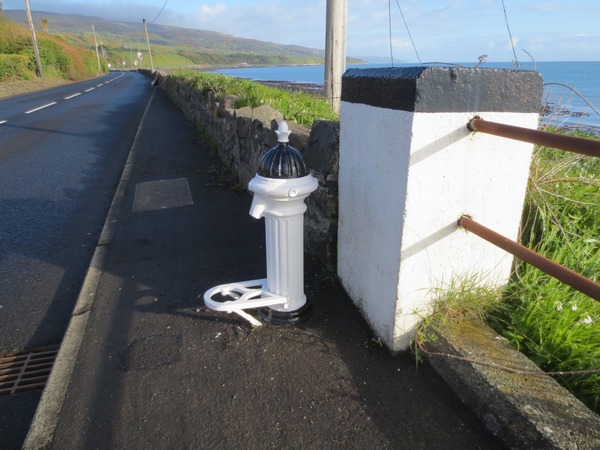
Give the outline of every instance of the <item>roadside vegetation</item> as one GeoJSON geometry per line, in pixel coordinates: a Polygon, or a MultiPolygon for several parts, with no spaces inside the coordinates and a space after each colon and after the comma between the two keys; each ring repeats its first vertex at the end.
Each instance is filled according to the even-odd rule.
{"type": "MultiPolygon", "coordinates": [[[[506,289],[503,300],[489,317],[494,327],[516,347],[547,372],[591,371],[587,373],[558,375],[556,379],[595,412],[600,412],[600,303],[592,299],[528,264],[517,261],[512,279],[506,289]]],[[[543,255],[593,280],[600,282],[600,159],[539,146],[534,153],[521,228],[521,243],[543,255]]],[[[582,136],[593,139],[591,135],[582,136]]]]}
{"type": "MultiPolygon", "coordinates": [[[[66,81],[73,81],[91,77],[97,75],[97,63],[95,55],[90,50],[70,44],[60,37],[40,33],[37,37],[38,45],[44,78],[64,79],[66,81]]],[[[31,35],[28,29],[7,19],[0,15],[0,82],[26,80],[35,80],[38,76],[31,35]]],[[[105,65],[102,70],[107,71],[105,65]]]]}
{"type": "MultiPolygon", "coordinates": [[[[486,287],[478,277],[453,281],[451,285],[435,290],[432,314],[422,320],[413,346],[418,358],[427,352],[427,342],[451,323],[468,319],[478,319],[486,321],[515,348],[527,356],[543,370],[552,376],[593,411],[600,414],[600,303],[522,261],[515,260],[513,275],[504,289],[486,287]]],[[[600,281],[600,159],[572,153],[552,148],[536,147],[533,155],[521,227],[521,243],[541,254],[595,281],[600,281]]],[[[598,139],[593,135],[578,132],[577,135],[591,139],[598,139]]],[[[564,132],[553,128],[552,132],[564,132]]]]}
{"type": "Polygon", "coordinates": [[[220,102],[225,96],[232,95],[237,97],[236,108],[247,107],[256,108],[262,105],[268,105],[280,111],[287,120],[291,120],[304,125],[311,126],[315,119],[337,120],[338,116],[326,101],[308,93],[299,91],[291,92],[287,90],[270,87],[262,84],[244,79],[190,70],[180,70],[171,72],[170,76],[188,81],[196,86],[202,94],[207,95],[210,91],[220,102]]]}

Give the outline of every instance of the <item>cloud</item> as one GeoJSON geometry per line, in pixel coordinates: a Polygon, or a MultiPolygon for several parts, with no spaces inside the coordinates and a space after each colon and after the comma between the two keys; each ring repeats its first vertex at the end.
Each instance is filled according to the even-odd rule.
{"type": "Polygon", "coordinates": [[[290,0],[282,0],[278,2],[260,1],[249,4],[241,4],[233,8],[224,4],[205,4],[198,7],[192,21],[179,25],[215,31],[242,37],[270,42],[300,45],[317,48],[324,48],[325,12],[325,1],[296,3],[290,0]]]}
{"type": "Polygon", "coordinates": [[[227,6],[222,3],[214,6],[205,5],[201,6],[200,11],[198,15],[203,18],[207,16],[211,17],[220,16],[227,12],[227,6]]]}
{"type": "MultiPolygon", "coordinates": [[[[326,0],[227,0],[207,0],[196,2],[181,0],[170,0],[156,22],[158,24],[210,30],[251,39],[323,49],[325,45],[325,28],[326,0]]],[[[399,3],[422,61],[441,60],[452,61],[475,60],[478,54],[489,53],[489,61],[510,61],[514,59],[501,4],[498,0],[431,0],[427,1],[407,0],[399,3]]],[[[537,48],[537,60],[548,59],[587,60],[596,58],[600,51],[597,19],[600,9],[599,0],[580,0],[576,7],[558,0],[533,0],[529,2],[505,1],[510,28],[516,45],[528,49],[534,46],[533,36],[544,36],[547,48],[537,48]],[[566,50],[566,41],[571,47],[571,51],[566,50]],[[567,35],[559,38],[560,32],[567,35]]],[[[348,0],[347,55],[352,56],[390,56],[390,30],[395,59],[415,61],[415,54],[397,3],[393,0],[348,0]]],[[[161,9],[165,0],[96,0],[92,2],[80,0],[35,0],[31,6],[33,10],[96,16],[119,21],[141,22],[144,17],[151,23],[161,9]]],[[[4,9],[23,9],[23,0],[3,0],[4,9]]]]}

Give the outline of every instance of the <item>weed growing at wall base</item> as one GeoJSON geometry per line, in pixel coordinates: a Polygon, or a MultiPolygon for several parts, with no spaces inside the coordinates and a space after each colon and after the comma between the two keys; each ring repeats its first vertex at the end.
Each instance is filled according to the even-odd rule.
{"type": "Polygon", "coordinates": [[[490,311],[496,307],[501,297],[501,291],[497,288],[488,286],[483,278],[479,274],[457,279],[453,279],[449,284],[433,289],[431,293],[433,298],[430,310],[423,318],[417,330],[412,344],[412,348],[418,361],[422,352],[426,350],[426,343],[436,339],[438,334],[443,334],[443,329],[451,323],[474,319],[484,321],[490,311]]]}

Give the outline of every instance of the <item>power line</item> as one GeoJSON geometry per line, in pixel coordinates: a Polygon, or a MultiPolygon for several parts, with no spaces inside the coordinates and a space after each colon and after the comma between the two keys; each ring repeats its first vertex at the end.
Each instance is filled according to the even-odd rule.
{"type": "Polygon", "coordinates": [[[391,9],[391,0],[388,0],[388,19],[389,35],[390,55],[392,68],[394,65],[393,51],[392,36],[392,30],[391,9]]]}
{"type": "Polygon", "coordinates": [[[422,66],[422,63],[416,47],[412,37],[406,21],[402,10],[399,3],[399,0],[395,0],[398,7],[406,29],[412,45],[416,55],[417,59],[422,66]]]}
{"type": "Polygon", "coordinates": [[[519,62],[516,53],[513,39],[509,24],[505,5],[504,0],[502,0],[502,5],[504,13],[505,19],[506,24],[510,40],[511,46],[515,60],[514,62],[516,67],[518,68],[519,64],[519,62]]]}
{"type": "Polygon", "coordinates": [[[149,23],[154,23],[160,16],[164,10],[167,4],[168,0],[165,0],[165,1],[160,11],[157,15],[153,20],[149,21],[149,23]]]}

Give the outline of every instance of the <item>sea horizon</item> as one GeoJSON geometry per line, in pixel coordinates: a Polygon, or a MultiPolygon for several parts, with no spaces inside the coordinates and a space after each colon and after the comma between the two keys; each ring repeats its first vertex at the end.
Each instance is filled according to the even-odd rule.
{"type": "MultiPolygon", "coordinates": [[[[480,64],[478,68],[526,70],[534,70],[541,74],[544,81],[544,91],[541,105],[545,111],[552,111],[552,115],[546,115],[541,118],[541,123],[547,125],[589,129],[596,133],[600,133],[600,61],[522,61],[517,68],[513,62],[487,62],[480,64]]],[[[249,79],[254,81],[308,84],[324,86],[324,64],[318,65],[272,66],[249,66],[215,69],[209,71],[230,76],[249,79]]],[[[467,67],[475,67],[478,63],[445,63],[429,62],[424,64],[404,63],[396,63],[392,64],[374,63],[348,64],[346,68],[410,67],[427,66],[446,66],[459,65],[467,67]]]]}

